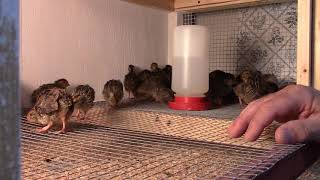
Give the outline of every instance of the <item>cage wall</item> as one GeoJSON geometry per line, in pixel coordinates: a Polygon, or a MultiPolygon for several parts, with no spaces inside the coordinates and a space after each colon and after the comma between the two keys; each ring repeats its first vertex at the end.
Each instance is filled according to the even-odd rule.
{"type": "Polygon", "coordinates": [[[127,71],[127,65],[132,64],[145,68],[149,67],[151,62],[157,62],[164,65],[167,61],[167,50],[168,12],[125,2],[117,0],[70,0],[66,1],[62,0],[21,0],[21,34],[22,38],[21,43],[21,73],[22,102],[25,108],[29,105],[29,96],[32,90],[41,84],[51,82],[59,78],[64,77],[68,79],[72,84],[88,84],[94,87],[96,91],[96,100],[102,100],[101,93],[105,82],[110,79],[122,79],[127,71]]]}
{"type": "Polygon", "coordinates": [[[276,75],[281,82],[290,81],[296,81],[296,71],[297,31],[297,1],[291,1],[291,2],[260,6],[217,11],[205,13],[186,13],[178,15],[178,25],[186,24],[189,25],[195,24],[207,26],[210,31],[210,50],[209,55],[210,71],[218,69],[237,74],[246,67],[251,67],[266,73],[272,73],[276,75]]]}

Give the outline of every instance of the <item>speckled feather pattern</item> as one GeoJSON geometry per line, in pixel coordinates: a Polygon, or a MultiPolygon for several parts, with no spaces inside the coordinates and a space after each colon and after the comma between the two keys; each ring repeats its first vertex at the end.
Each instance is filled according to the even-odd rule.
{"type": "Polygon", "coordinates": [[[91,86],[87,85],[80,85],[75,88],[75,89],[72,93],[72,97],[75,108],[77,108],[82,109],[86,111],[93,106],[93,103],[95,99],[95,92],[93,88],[91,86]]]}
{"type": "Polygon", "coordinates": [[[73,110],[73,104],[72,97],[66,93],[67,92],[63,89],[58,88],[55,88],[48,90],[45,94],[40,97],[36,105],[35,104],[35,109],[40,115],[51,116],[61,117],[62,116],[68,116],[72,114],[73,110]]]}
{"type": "Polygon", "coordinates": [[[120,80],[109,80],[105,85],[103,90],[103,94],[104,98],[106,101],[108,105],[113,107],[118,105],[118,104],[122,99],[124,95],[123,89],[123,85],[120,80]]]}

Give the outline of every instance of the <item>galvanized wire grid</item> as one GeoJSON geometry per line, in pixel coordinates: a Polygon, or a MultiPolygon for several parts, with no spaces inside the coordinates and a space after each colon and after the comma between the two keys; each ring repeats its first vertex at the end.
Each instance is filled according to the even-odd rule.
{"type": "Polygon", "coordinates": [[[97,106],[90,111],[86,120],[75,122],[73,126],[74,131],[62,135],[48,134],[37,134],[32,131],[38,126],[22,120],[22,161],[23,179],[186,179],[237,179],[251,179],[270,168],[282,158],[304,146],[302,145],[275,145],[272,136],[273,127],[269,128],[256,143],[247,143],[241,139],[231,139],[226,137],[226,129],[231,122],[208,117],[188,116],[144,111],[125,108],[106,114],[103,107],[97,106]]]}
{"type": "Polygon", "coordinates": [[[264,73],[271,73],[276,75],[280,82],[292,82],[296,81],[296,72],[297,18],[297,1],[293,0],[288,2],[266,5],[232,9],[200,13],[187,12],[178,17],[178,25],[194,25],[194,24],[206,26],[210,31],[209,38],[210,42],[209,49],[209,70],[213,71],[218,69],[238,75],[243,69],[250,68],[255,68],[264,73]]]}

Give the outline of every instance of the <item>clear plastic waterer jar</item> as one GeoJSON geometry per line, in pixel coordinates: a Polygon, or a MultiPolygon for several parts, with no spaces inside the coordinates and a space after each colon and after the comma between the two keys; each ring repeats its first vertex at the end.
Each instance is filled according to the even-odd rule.
{"type": "Polygon", "coordinates": [[[206,100],[204,93],[207,92],[209,83],[209,48],[209,33],[207,28],[203,26],[195,25],[185,25],[176,27],[175,31],[174,46],[174,57],[173,61],[172,82],[172,89],[176,92],[174,101],[169,103],[169,107],[173,109],[184,110],[206,110],[209,108],[209,104],[206,100]]]}

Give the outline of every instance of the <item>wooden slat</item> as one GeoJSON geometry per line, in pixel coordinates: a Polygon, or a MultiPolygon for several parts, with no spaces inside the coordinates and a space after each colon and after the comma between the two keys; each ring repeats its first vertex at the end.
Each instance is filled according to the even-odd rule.
{"type": "Polygon", "coordinates": [[[125,1],[138,4],[146,6],[150,6],[153,7],[167,10],[172,11],[174,10],[174,0],[123,0],[121,1],[125,1]]]}
{"type": "Polygon", "coordinates": [[[226,9],[237,8],[249,6],[265,5],[266,4],[277,3],[289,1],[291,0],[175,0],[175,4],[174,2],[176,12],[177,11],[188,11],[201,12],[217,10],[226,9]]]}
{"type": "Polygon", "coordinates": [[[297,84],[299,84],[309,86],[311,85],[311,65],[312,59],[311,48],[312,26],[312,1],[310,0],[299,0],[298,3],[298,25],[297,32],[298,30],[297,45],[297,84]]]}
{"type": "Polygon", "coordinates": [[[213,4],[221,3],[230,1],[234,1],[232,0],[175,0],[174,7],[175,5],[175,9],[191,7],[198,6],[203,6],[213,4]]]}
{"type": "Polygon", "coordinates": [[[313,77],[314,87],[320,90],[320,2],[317,0],[315,0],[313,5],[314,7],[314,23],[314,56],[313,61],[314,59],[313,65],[314,69],[313,73],[313,77]]]}

